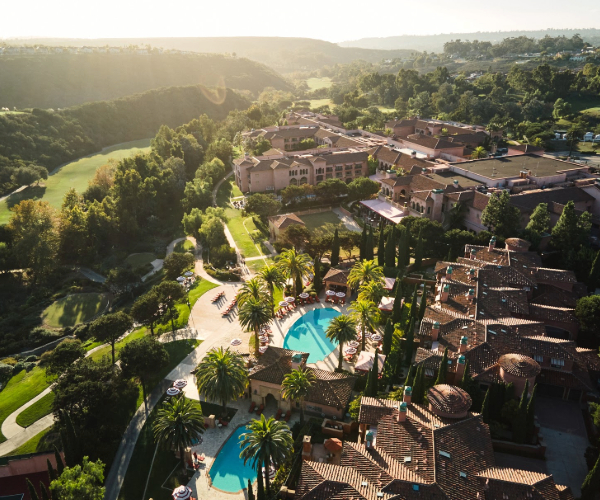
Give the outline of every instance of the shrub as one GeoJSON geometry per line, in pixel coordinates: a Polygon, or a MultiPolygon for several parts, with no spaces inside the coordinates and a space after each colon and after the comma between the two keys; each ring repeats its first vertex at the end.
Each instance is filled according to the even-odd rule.
{"type": "Polygon", "coordinates": [[[6,364],[13,366],[17,364],[18,360],[12,357],[8,357],[1,360],[0,362],[6,364]]]}
{"type": "Polygon", "coordinates": [[[13,366],[0,362],[0,382],[2,382],[6,381],[11,378],[11,377],[13,373],[13,366]]]}
{"type": "Polygon", "coordinates": [[[27,372],[31,371],[36,365],[36,363],[29,362],[25,362],[27,363],[24,363],[24,367],[27,372]]]}
{"type": "Polygon", "coordinates": [[[23,362],[19,362],[15,364],[13,368],[13,376],[16,375],[24,369],[25,367],[23,362]]]}
{"type": "Polygon", "coordinates": [[[24,360],[27,362],[34,362],[39,360],[38,356],[34,355],[30,355],[24,360]]]}

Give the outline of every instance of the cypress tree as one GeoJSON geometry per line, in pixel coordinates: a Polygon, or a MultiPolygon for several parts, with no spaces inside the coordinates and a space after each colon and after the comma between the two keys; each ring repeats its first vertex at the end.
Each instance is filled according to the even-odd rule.
{"type": "Polygon", "coordinates": [[[600,249],[596,255],[593,262],[588,278],[587,282],[589,290],[594,291],[600,284],[600,249]]]}
{"type": "Polygon", "coordinates": [[[320,266],[321,268],[321,263],[320,258],[316,258],[314,262],[314,277],[313,281],[315,290],[318,294],[320,292],[323,286],[320,266]]]}
{"type": "Polygon", "coordinates": [[[589,472],[584,481],[581,488],[581,500],[593,500],[597,498],[597,494],[600,489],[600,456],[594,466],[589,472]]]}
{"type": "Polygon", "coordinates": [[[490,387],[488,387],[487,391],[486,391],[481,410],[482,419],[484,423],[489,424],[490,420],[489,403],[490,405],[490,387]]]}
{"type": "Polygon", "coordinates": [[[415,380],[413,388],[413,393],[411,401],[419,404],[423,403],[424,399],[424,393],[425,389],[424,382],[424,370],[422,365],[420,365],[417,370],[415,377],[415,380]]]}
{"type": "Polygon", "coordinates": [[[530,438],[534,436],[535,430],[535,399],[537,384],[535,384],[532,393],[527,406],[526,418],[527,422],[526,428],[527,434],[530,438]]]}
{"type": "Polygon", "coordinates": [[[416,318],[418,314],[417,313],[417,297],[418,297],[417,293],[418,289],[418,285],[415,284],[413,295],[411,301],[410,315],[410,319],[416,318]]]}
{"type": "Polygon", "coordinates": [[[40,482],[40,486],[41,496],[42,500],[51,500],[51,498],[50,494],[48,490],[43,482],[40,482]]]}
{"type": "Polygon", "coordinates": [[[57,465],[56,470],[59,476],[61,475],[64,470],[65,466],[63,460],[57,447],[54,444],[54,452],[55,458],[57,465]]]}
{"type": "Polygon", "coordinates": [[[69,413],[65,411],[62,412],[66,426],[66,430],[68,443],[71,455],[71,462],[70,463],[65,454],[65,461],[67,466],[72,467],[82,462],[83,457],[80,451],[81,448],[78,437],[76,433],[69,413]]]}
{"type": "Polygon", "coordinates": [[[418,313],[418,320],[421,322],[424,316],[427,304],[425,289],[422,291],[424,292],[422,296],[421,295],[421,300],[418,313]]]}
{"type": "Polygon", "coordinates": [[[340,244],[339,239],[338,229],[336,227],[334,234],[333,243],[332,241],[331,262],[331,266],[337,266],[339,263],[340,244]]]}
{"type": "Polygon", "coordinates": [[[406,349],[405,350],[405,364],[409,364],[412,363],[412,358],[414,346],[414,318],[412,318],[409,323],[408,330],[405,334],[406,349]]]}
{"type": "Polygon", "coordinates": [[[378,265],[382,267],[386,265],[385,260],[385,243],[384,226],[383,221],[380,224],[379,230],[378,249],[377,253],[378,261],[378,265]]]}
{"type": "Polygon", "coordinates": [[[515,399],[515,388],[513,382],[506,384],[505,388],[504,397],[504,403],[505,403],[511,400],[515,399]]]}
{"type": "Polygon", "coordinates": [[[374,260],[374,240],[373,229],[371,225],[366,240],[365,255],[365,259],[368,260],[374,260]]]}
{"type": "Polygon", "coordinates": [[[434,385],[444,384],[446,383],[448,367],[448,348],[445,348],[441,362],[438,370],[438,374],[434,385]]]}
{"type": "Polygon", "coordinates": [[[378,393],[379,383],[378,384],[379,372],[378,367],[379,359],[377,349],[374,356],[373,366],[371,370],[370,382],[371,386],[369,391],[372,397],[377,397],[378,393]]]}
{"type": "Polygon", "coordinates": [[[395,256],[396,252],[394,234],[395,230],[391,230],[393,231],[389,231],[385,247],[385,254],[384,258],[386,267],[395,267],[395,256]]]}
{"type": "Polygon", "coordinates": [[[363,226],[363,228],[360,241],[359,252],[359,257],[361,261],[365,260],[366,256],[367,236],[367,225],[366,222],[363,226]]]}
{"type": "Polygon", "coordinates": [[[34,486],[29,479],[30,478],[25,478],[25,481],[30,494],[31,500],[39,500],[39,497],[37,491],[34,486]]]}
{"type": "Polygon", "coordinates": [[[398,260],[397,264],[398,268],[404,268],[408,263],[410,258],[409,251],[409,240],[410,236],[408,231],[406,228],[401,234],[399,243],[398,248],[398,260]]]}
{"type": "Polygon", "coordinates": [[[471,378],[469,374],[469,368],[470,368],[468,359],[466,361],[463,376],[460,383],[460,387],[464,390],[468,392],[469,392],[468,389],[470,389],[471,378]]]}
{"type": "Polygon", "coordinates": [[[389,319],[388,317],[384,331],[382,348],[384,355],[388,356],[391,351],[393,338],[394,329],[394,325],[390,317],[389,319]]]}
{"type": "Polygon", "coordinates": [[[527,438],[527,412],[528,390],[528,380],[527,380],[521,397],[520,402],[518,409],[517,415],[513,423],[513,440],[517,443],[525,443],[527,438]]]}
{"type": "Polygon", "coordinates": [[[49,478],[50,483],[54,480],[58,478],[57,472],[56,471],[53,467],[49,459],[47,459],[47,463],[49,478]]]}
{"type": "Polygon", "coordinates": [[[422,264],[423,252],[423,244],[421,232],[420,230],[416,246],[415,247],[415,256],[414,269],[420,269],[422,264]]]}
{"type": "Polygon", "coordinates": [[[258,469],[257,480],[257,500],[265,500],[267,499],[267,495],[265,493],[262,474],[262,469],[259,465],[258,469]]]}
{"type": "Polygon", "coordinates": [[[247,492],[248,490],[247,500],[255,500],[254,492],[253,492],[251,480],[249,478],[248,480],[248,487],[247,492]]]}
{"type": "Polygon", "coordinates": [[[415,373],[412,363],[409,367],[409,369],[404,385],[412,387],[414,383],[415,373]]]}
{"type": "Polygon", "coordinates": [[[392,309],[391,319],[394,324],[399,323],[401,319],[402,313],[402,284],[398,278],[396,281],[396,292],[392,309]]]}

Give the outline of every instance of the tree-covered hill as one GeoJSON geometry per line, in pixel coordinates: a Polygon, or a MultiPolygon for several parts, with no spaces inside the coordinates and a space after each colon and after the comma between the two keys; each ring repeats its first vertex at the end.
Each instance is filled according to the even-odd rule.
{"type": "Polygon", "coordinates": [[[289,85],[280,75],[263,65],[245,58],[229,57],[217,54],[197,54],[157,53],[143,54],[119,53],[60,54],[8,55],[0,56],[0,106],[11,108],[63,108],[88,102],[117,98],[162,87],[193,85],[219,86],[259,93],[266,87],[273,87],[280,90],[289,90],[289,85]]]}

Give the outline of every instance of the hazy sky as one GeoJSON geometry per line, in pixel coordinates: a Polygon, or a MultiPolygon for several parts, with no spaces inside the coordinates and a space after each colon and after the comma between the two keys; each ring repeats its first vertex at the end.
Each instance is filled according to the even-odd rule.
{"type": "Polygon", "coordinates": [[[574,28],[600,28],[600,2],[584,0],[505,0],[498,2],[463,0],[388,1],[372,0],[303,0],[299,2],[284,0],[107,0],[100,1],[80,0],[7,0],[2,2],[2,22],[0,26],[0,37],[38,36],[92,38],[125,37],[228,36],[296,36],[322,39],[334,42],[369,37],[380,37],[406,34],[415,35],[485,31],[504,31],[517,29],[574,28]]]}

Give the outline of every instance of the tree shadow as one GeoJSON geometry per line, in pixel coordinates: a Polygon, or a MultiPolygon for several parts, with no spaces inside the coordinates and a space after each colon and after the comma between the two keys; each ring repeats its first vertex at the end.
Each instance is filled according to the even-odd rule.
{"type": "Polygon", "coordinates": [[[61,301],[62,312],[56,321],[60,326],[74,326],[79,323],[89,320],[99,312],[100,312],[103,301],[103,296],[99,295],[97,300],[91,300],[91,294],[77,294],[64,297],[61,301]]]}
{"type": "Polygon", "coordinates": [[[18,204],[24,200],[35,199],[39,199],[43,197],[45,193],[46,189],[46,185],[33,185],[35,186],[30,186],[20,192],[9,195],[6,201],[7,206],[9,209],[18,204]]]}

